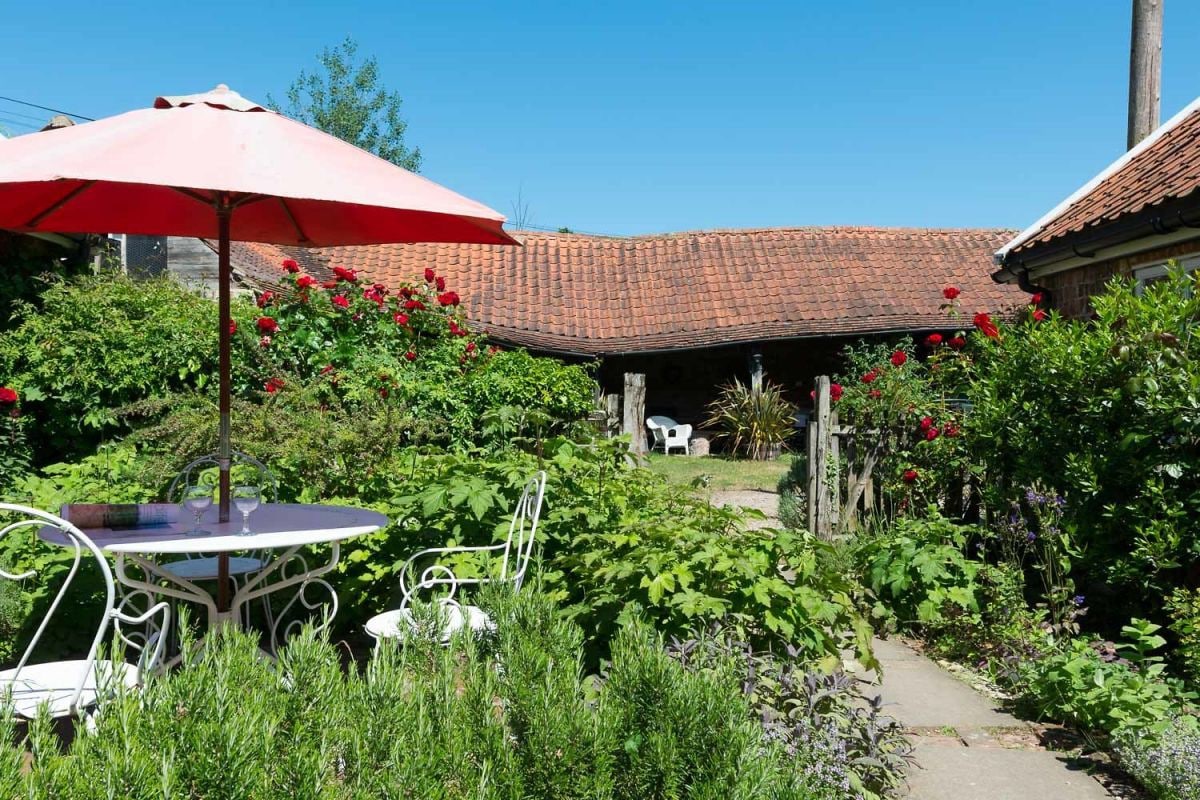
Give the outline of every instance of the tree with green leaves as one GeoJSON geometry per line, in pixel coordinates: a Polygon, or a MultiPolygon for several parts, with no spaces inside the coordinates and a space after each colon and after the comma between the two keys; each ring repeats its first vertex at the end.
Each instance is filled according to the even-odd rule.
{"type": "Polygon", "coordinates": [[[287,91],[287,107],[283,108],[268,94],[269,106],[292,118],[322,130],[411,171],[419,171],[421,160],[420,148],[409,148],[405,142],[407,123],[400,114],[402,102],[399,93],[381,86],[377,59],[372,56],[359,61],[357,43],[348,36],[338,47],[323,49],[318,58],[320,68],[313,72],[302,71],[287,91]]]}

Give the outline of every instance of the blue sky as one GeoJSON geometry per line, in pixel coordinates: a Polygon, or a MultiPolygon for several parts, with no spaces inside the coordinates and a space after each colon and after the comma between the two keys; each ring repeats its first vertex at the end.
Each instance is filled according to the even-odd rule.
{"type": "MultiPolygon", "coordinates": [[[[380,60],[384,80],[404,95],[410,140],[424,151],[424,174],[512,216],[519,195],[534,225],[619,234],[725,227],[835,224],[868,225],[1024,227],[1121,154],[1125,141],[1129,0],[854,2],[556,2],[488,3],[370,1],[261,3],[212,1],[197,3],[58,1],[7,4],[0,94],[96,117],[147,105],[157,94],[195,92],[223,81],[254,100],[279,95],[320,49],[350,35],[380,60]]],[[[1165,11],[1163,120],[1200,94],[1200,3],[1170,2],[1165,11]]],[[[40,112],[0,101],[0,125],[17,134],[40,112]]]]}

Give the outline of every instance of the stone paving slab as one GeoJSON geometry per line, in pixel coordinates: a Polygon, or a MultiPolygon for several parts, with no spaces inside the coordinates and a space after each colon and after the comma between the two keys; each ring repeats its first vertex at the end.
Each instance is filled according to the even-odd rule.
{"type": "MultiPolygon", "coordinates": [[[[909,792],[904,796],[915,800],[1107,800],[1112,796],[1093,776],[1072,766],[1066,755],[1041,748],[1034,728],[997,707],[996,701],[982,695],[900,641],[875,640],[874,649],[884,671],[878,690],[887,705],[884,712],[904,725],[914,736],[916,765],[909,773],[909,792]]],[[[876,675],[857,670],[861,678],[878,683],[876,675]]]]}
{"type": "Polygon", "coordinates": [[[1094,778],[1084,772],[1071,769],[1062,755],[1043,750],[1018,750],[999,748],[964,747],[960,742],[918,738],[915,755],[919,767],[910,770],[908,798],[919,800],[1110,800],[1110,795],[1094,778]]]}
{"type": "MultiPolygon", "coordinates": [[[[880,691],[886,704],[886,713],[908,728],[938,728],[944,726],[956,728],[1025,727],[1025,723],[998,708],[994,703],[904,644],[893,641],[875,640],[874,645],[876,656],[883,666],[884,678],[880,691]]],[[[863,678],[874,679],[874,673],[867,673],[863,678]]]]}

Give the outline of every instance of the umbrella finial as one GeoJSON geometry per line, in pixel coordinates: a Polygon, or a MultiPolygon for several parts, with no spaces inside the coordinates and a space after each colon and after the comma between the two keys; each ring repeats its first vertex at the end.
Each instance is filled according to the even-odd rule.
{"type": "Polygon", "coordinates": [[[219,83],[212,92],[228,93],[230,90],[227,84],[219,83]]]}

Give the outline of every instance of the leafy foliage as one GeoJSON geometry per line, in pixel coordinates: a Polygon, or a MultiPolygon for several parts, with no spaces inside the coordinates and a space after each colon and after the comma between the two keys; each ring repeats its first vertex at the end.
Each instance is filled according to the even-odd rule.
{"type": "Polygon", "coordinates": [[[727,441],[732,452],[757,460],[765,460],[778,454],[779,449],[794,433],[796,406],[784,399],[781,387],[766,382],[758,392],[736,380],[721,387],[718,397],[708,406],[709,417],[703,422],[704,427],[718,429],[719,437],[727,441]]]}
{"type": "Polygon", "coordinates": [[[1174,272],[1169,279],[1153,283],[1139,295],[1129,281],[1116,281],[1093,301],[1097,319],[1087,323],[1057,318],[1005,331],[1003,337],[981,341],[969,395],[975,407],[968,420],[973,456],[988,469],[987,493],[993,508],[1019,498],[1023,486],[1050,482],[1062,491],[1069,505],[1067,522],[1078,532],[1082,553],[1074,568],[1075,581],[1113,621],[1137,612],[1157,612],[1143,601],[1164,592],[1200,560],[1200,339],[1194,334],[1200,308],[1195,276],[1174,272]]]}
{"type": "Polygon", "coordinates": [[[286,92],[288,106],[282,110],[268,94],[270,105],[294,119],[317,128],[413,172],[418,171],[421,163],[420,148],[410,148],[405,141],[407,123],[401,115],[402,100],[399,93],[381,86],[378,61],[372,56],[358,62],[358,44],[348,36],[339,46],[323,49],[318,58],[320,66],[317,72],[302,71],[286,92]]]}
{"type": "Polygon", "coordinates": [[[275,666],[261,662],[254,639],[228,628],[210,637],[202,657],[184,659],[185,666],[107,704],[92,734],[77,736],[66,753],[60,749],[45,719],[31,725],[27,740],[34,756],[26,767],[9,729],[0,745],[0,790],[5,796],[95,798],[193,797],[326,798],[433,796],[444,798],[729,798],[830,799],[840,796],[808,780],[811,763],[790,757],[753,722],[729,667],[691,673],[669,657],[645,630],[631,630],[615,643],[610,676],[598,687],[581,675],[579,629],[557,618],[552,605],[534,593],[488,606],[499,623],[494,640],[457,639],[449,648],[414,639],[401,648],[389,645],[361,671],[342,671],[335,648],[310,634],[291,642],[275,666]]]}
{"type": "Polygon", "coordinates": [[[1200,589],[1177,588],[1169,597],[1166,606],[1170,616],[1170,629],[1177,639],[1176,660],[1180,668],[1180,673],[1188,677],[1194,686],[1200,687],[1200,589]]]}
{"type": "Polygon", "coordinates": [[[561,438],[545,442],[542,458],[523,452],[448,454],[413,457],[394,496],[378,506],[398,522],[393,531],[360,540],[346,557],[343,587],[351,608],[380,609],[392,602],[405,555],[430,544],[487,544],[501,539],[507,531],[508,515],[525,480],[538,467],[548,470],[547,505],[539,531],[544,585],[588,634],[592,658],[603,657],[618,630],[642,617],[666,634],[679,636],[718,620],[735,627],[750,641],[794,644],[804,655],[836,663],[844,645],[854,645],[868,662],[870,629],[856,612],[856,586],[844,576],[825,567],[824,545],[801,533],[745,529],[740,511],[715,507],[645,469],[631,465],[627,442],[605,439],[583,445],[561,438]]]}
{"type": "Polygon", "coordinates": [[[1194,718],[1178,717],[1172,721],[1160,738],[1148,740],[1132,731],[1118,739],[1117,748],[1121,766],[1131,774],[1158,800],[1197,800],[1200,796],[1200,731],[1194,718]]]}

